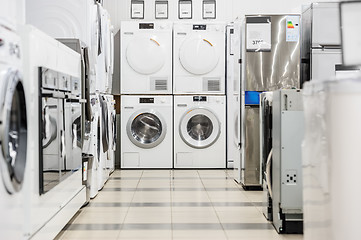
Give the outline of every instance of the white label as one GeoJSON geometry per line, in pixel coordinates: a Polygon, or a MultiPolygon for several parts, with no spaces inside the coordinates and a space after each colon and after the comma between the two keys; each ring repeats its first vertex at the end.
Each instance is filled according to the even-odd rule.
{"type": "Polygon", "coordinates": [[[298,42],[299,40],[299,30],[300,32],[299,25],[299,16],[287,16],[286,21],[286,42],[298,42]]]}
{"type": "Polygon", "coordinates": [[[191,19],[192,17],[192,3],[190,2],[180,2],[179,7],[179,18],[182,19],[191,19]]]}
{"type": "Polygon", "coordinates": [[[247,35],[246,44],[247,50],[254,51],[270,51],[271,49],[271,24],[270,22],[268,23],[248,23],[247,26],[247,35]]]}
{"type": "Polygon", "coordinates": [[[215,19],[216,17],[216,9],[215,2],[211,3],[212,2],[204,2],[203,5],[203,18],[206,19],[215,19]]]}
{"type": "Polygon", "coordinates": [[[86,162],[84,162],[83,169],[83,181],[87,181],[87,177],[88,163],[86,162]]]}
{"type": "Polygon", "coordinates": [[[132,9],[131,18],[134,19],[142,19],[144,18],[143,3],[132,3],[132,9]]]}
{"type": "Polygon", "coordinates": [[[156,3],[156,14],[155,12],[156,19],[167,19],[168,17],[168,4],[166,3],[156,3]]]}

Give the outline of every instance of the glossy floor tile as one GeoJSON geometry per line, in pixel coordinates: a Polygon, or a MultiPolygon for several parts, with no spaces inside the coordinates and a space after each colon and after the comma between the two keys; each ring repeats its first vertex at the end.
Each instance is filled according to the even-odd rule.
{"type": "Polygon", "coordinates": [[[103,189],[88,205],[80,210],[57,237],[57,239],[155,239],[159,240],[166,239],[215,239],[219,240],[226,239],[249,240],[303,240],[303,235],[279,235],[265,218],[262,213],[262,192],[256,191],[244,191],[242,187],[233,181],[233,170],[121,170],[113,173],[103,189]]]}

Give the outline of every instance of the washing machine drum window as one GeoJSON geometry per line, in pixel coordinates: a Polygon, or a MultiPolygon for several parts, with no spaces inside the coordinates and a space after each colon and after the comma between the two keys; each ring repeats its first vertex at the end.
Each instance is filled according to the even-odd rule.
{"type": "Polygon", "coordinates": [[[188,122],[187,125],[187,131],[191,138],[198,141],[202,141],[208,139],[211,135],[213,131],[213,125],[211,120],[206,116],[202,114],[201,114],[193,116],[188,122]]]}
{"type": "Polygon", "coordinates": [[[219,55],[215,46],[211,41],[200,37],[195,38],[191,38],[185,41],[182,45],[180,49],[179,56],[180,61],[185,70],[192,74],[199,75],[207,74],[213,70],[217,66],[219,59],[219,55]]]}
{"type": "Polygon", "coordinates": [[[23,183],[25,173],[27,145],[27,128],[26,105],[25,95],[23,86],[21,82],[21,77],[17,71],[6,74],[5,79],[1,77],[2,83],[1,97],[3,95],[1,113],[2,117],[0,127],[1,148],[0,167],[2,177],[7,191],[11,194],[20,191],[23,183]]]}
{"type": "Polygon", "coordinates": [[[214,113],[210,110],[203,108],[196,108],[188,111],[184,115],[181,120],[179,128],[180,135],[184,142],[190,146],[194,148],[206,148],[214,144],[218,138],[220,134],[220,123],[218,119],[214,113]]]}
{"type": "Polygon", "coordinates": [[[126,52],[126,56],[128,63],[133,70],[139,73],[144,75],[148,75],[153,74],[161,70],[165,63],[165,55],[163,46],[155,38],[151,38],[143,37],[141,38],[137,38],[130,42],[127,48],[126,52]]]}
{"type": "Polygon", "coordinates": [[[166,130],[166,126],[164,122],[160,116],[154,113],[150,112],[145,112],[133,115],[128,122],[127,131],[129,139],[137,146],[143,148],[153,148],[161,143],[164,139],[166,130]]]}

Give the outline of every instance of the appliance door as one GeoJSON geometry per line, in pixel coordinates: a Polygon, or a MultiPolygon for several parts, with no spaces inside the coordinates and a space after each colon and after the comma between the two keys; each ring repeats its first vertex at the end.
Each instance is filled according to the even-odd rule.
{"type": "Polygon", "coordinates": [[[62,100],[56,98],[48,97],[40,98],[42,106],[41,110],[40,129],[40,160],[39,164],[40,170],[40,193],[46,193],[58,184],[59,184],[61,176],[61,169],[64,165],[63,161],[65,149],[65,134],[63,130],[62,114],[59,113],[62,111],[62,100]]]}
{"type": "Polygon", "coordinates": [[[102,140],[103,152],[105,153],[109,148],[109,139],[108,122],[109,124],[108,115],[108,108],[106,98],[105,100],[104,96],[100,96],[101,114],[101,132],[102,140]]]}
{"type": "Polygon", "coordinates": [[[1,90],[0,95],[2,104],[0,130],[1,151],[0,162],[0,168],[1,174],[5,187],[9,194],[12,194],[21,190],[24,178],[27,156],[26,158],[27,146],[27,127],[26,104],[25,94],[20,75],[17,71],[0,72],[0,84],[1,90]]]}
{"type": "Polygon", "coordinates": [[[215,113],[208,109],[204,108],[195,108],[186,112],[183,116],[180,122],[179,128],[179,132],[182,139],[185,143],[191,147],[199,149],[206,148],[212,146],[217,140],[221,132],[221,124],[217,117],[215,113]]]}
{"type": "Polygon", "coordinates": [[[129,119],[126,128],[127,134],[131,142],[137,146],[141,148],[149,149],[158,146],[164,139],[167,132],[167,125],[161,114],[153,110],[142,110],[134,113],[129,119]]]}
{"type": "Polygon", "coordinates": [[[244,153],[244,164],[242,169],[243,173],[242,176],[244,185],[260,185],[260,135],[259,112],[259,106],[257,105],[255,106],[245,106],[245,114],[244,119],[245,123],[245,133],[244,131],[246,142],[245,140],[244,153]]]}
{"type": "Polygon", "coordinates": [[[341,65],[342,63],[342,53],[341,49],[312,49],[311,54],[312,54],[311,61],[311,79],[314,80],[323,80],[333,78],[336,76],[336,72],[335,67],[337,65],[341,65]]]}
{"type": "Polygon", "coordinates": [[[341,44],[340,16],[339,7],[339,3],[335,2],[333,3],[327,3],[313,4],[312,21],[312,47],[336,45],[340,46],[341,44]]]}
{"type": "Polygon", "coordinates": [[[72,162],[71,164],[67,163],[70,167],[71,165],[71,170],[75,170],[80,168],[82,163],[82,147],[83,143],[82,126],[82,122],[81,118],[82,118],[81,112],[82,108],[80,103],[72,103],[71,127],[72,131],[72,147],[73,151],[72,158],[72,162]]]}
{"type": "Polygon", "coordinates": [[[193,35],[186,39],[181,46],[179,52],[179,59],[181,64],[185,70],[192,74],[197,75],[203,75],[209,73],[215,69],[218,64],[220,58],[220,54],[215,44],[212,40],[207,38],[200,35],[193,35]]]}
{"type": "MultiPolygon", "coordinates": [[[[300,46],[299,41],[291,42],[286,39],[287,28],[286,27],[287,16],[283,15],[275,16],[263,16],[259,17],[259,20],[266,19],[271,21],[271,51],[265,52],[246,51],[244,60],[245,64],[245,72],[243,73],[245,77],[245,84],[244,91],[266,91],[275,90],[283,88],[293,88],[291,87],[299,88],[300,82],[300,46]]],[[[252,36],[245,35],[244,49],[245,51],[249,40],[252,36]]],[[[249,27],[246,23],[246,32],[249,27]]]]}
{"type": "Polygon", "coordinates": [[[167,45],[163,43],[161,38],[157,37],[155,34],[150,35],[140,34],[128,40],[128,44],[125,50],[125,54],[128,65],[136,72],[143,75],[150,75],[159,72],[163,67],[166,61],[166,57],[167,45]]]}

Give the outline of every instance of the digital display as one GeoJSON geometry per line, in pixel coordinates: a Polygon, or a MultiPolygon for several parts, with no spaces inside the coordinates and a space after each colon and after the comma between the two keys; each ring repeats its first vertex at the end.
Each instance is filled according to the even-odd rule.
{"type": "Polygon", "coordinates": [[[193,99],[194,102],[206,102],[207,101],[207,97],[205,96],[194,96],[193,99]]]}
{"type": "Polygon", "coordinates": [[[154,103],[154,98],[140,98],[140,103],[154,103]]]}
{"type": "Polygon", "coordinates": [[[139,25],[139,29],[154,29],[154,23],[140,23],[139,25]]]}
{"type": "Polygon", "coordinates": [[[206,28],[206,25],[193,25],[193,30],[206,30],[207,26],[206,28]]]}

